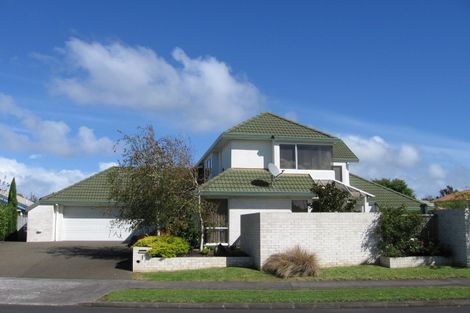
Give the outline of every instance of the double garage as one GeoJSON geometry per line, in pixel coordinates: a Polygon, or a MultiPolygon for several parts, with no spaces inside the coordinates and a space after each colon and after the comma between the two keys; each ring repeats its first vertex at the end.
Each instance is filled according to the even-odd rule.
{"type": "Polygon", "coordinates": [[[117,168],[109,168],[64,189],[44,197],[28,209],[27,242],[56,241],[125,241],[132,235],[129,226],[118,222],[119,212],[109,200],[109,173],[117,168]]]}
{"type": "Polygon", "coordinates": [[[124,241],[131,235],[128,225],[124,225],[117,220],[118,210],[105,207],[68,206],[56,205],[38,205],[28,212],[27,242],[50,241],[124,241]]]}

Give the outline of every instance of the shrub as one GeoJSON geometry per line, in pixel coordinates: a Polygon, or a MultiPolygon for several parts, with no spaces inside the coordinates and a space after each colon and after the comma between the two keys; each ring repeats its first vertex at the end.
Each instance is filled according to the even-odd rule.
{"type": "Polygon", "coordinates": [[[297,246],[296,247],[288,250],[282,253],[271,255],[265,262],[262,267],[263,271],[271,273],[279,277],[284,278],[299,276],[319,276],[319,267],[316,256],[314,254],[310,254],[304,250],[297,246]]]}
{"type": "Polygon", "coordinates": [[[147,253],[152,257],[159,257],[168,258],[180,256],[188,253],[190,249],[190,245],[187,241],[180,237],[165,235],[161,236],[148,236],[137,241],[134,245],[134,247],[148,247],[152,248],[147,253]]]}
{"type": "Polygon", "coordinates": [[[403,207],[398,208],[384,208],[380,210],[381,214],[378,223],[377,231],[379,239],[379,249],[382,256],[395,257],[413,256],[426,255],[435,255],[441,252],[437,244],[431,240],[424,237],[422,233],[424,225],[423,220],[419,213],[415,211],[408,211],[403,207]]]}

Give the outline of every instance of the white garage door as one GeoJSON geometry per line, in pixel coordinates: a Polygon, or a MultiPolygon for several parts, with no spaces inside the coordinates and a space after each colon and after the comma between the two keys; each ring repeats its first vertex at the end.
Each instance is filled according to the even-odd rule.
{"type": "Polygon", "coordinates": [[[62,233],[61,240],[72,241],[122,241],[128,238],[130,232],[127,227],[120,226],[113,223],[117,214],[117,210],[111,211],[109,209],[99,208],[73,207],[65,207],[63,213],[62,233]]]}

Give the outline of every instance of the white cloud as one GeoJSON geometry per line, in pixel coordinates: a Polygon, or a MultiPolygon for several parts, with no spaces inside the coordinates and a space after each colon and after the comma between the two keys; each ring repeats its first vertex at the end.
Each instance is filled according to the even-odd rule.
{"type": "Polygon", "coordinates": [[[406,145],[402,145],[399,151],[398,158],[399,158],[398,163],[403,165],[404,166],[411,167],[415,165],[419,162],[420,158],[418,150],[413,146],[405,144],[406,145]]]}
{"type": "Polygon", "coordinates": [[[41,119],[30,111],[22,108],[15,103],[11,97],[0,93],[0,115],[10,119],[14,119],[17,124],[23,127],[20,129],[14,129],[6,125],[0,123],[0,139],[4,148],[16,151],[34,151],[33,156],[37,156],[43,153],[69,157],[82,153],[91,154],[103,152],[108,153],[112,152],[113,142],[107,137],[96,138],[93,130],[83,126],[79,128],[77,136],[70,135],[71,129],[64,121],[54,121],[41,119]]]}
{"type": "Polygon", "coordinates": [[[351,164],[351,171],[367,178],[400,178],[405,180],[416,192],[419,197],[423,197],[429,195],[437,195],[438,191],[447,185],[451,185],[459,189],[469,188],[470,183],[470,169],[464,166],[448,165],[444,166],[437,161],[447,157],[447,152],[436,153],[431,156],[426,153],[422,154],[423,148],[408,144],[396,145],[391,144],[379,136],[375,136],[367,138],[354,135],[343,136],[344,140],[353,151],[358,155],[360,162],[351,164]]]}
{"type": "Polygon", "coordinates": [[[99,165],[99,170],[102,171],[114,166],[116,166],[119,164],[116,162],[100,162],[99,165]]]}
{"type": "Polygon", "coordinates": [[[435,178],[438,179],[442,179],[446,177],[446,172],[442,166],[438,164],[430,164],[428,170],[430,175],[435,178]]]}
{"type": "Polygon", "coordinates": [[[78,170],[51,170],[40,167],[31,167],[14,159],[0,157],[0,178],[9,182],[14,176],[18,187],[18,191],[26,195],[27,196],[32,193],[40,197],[62,189],[76,182],[85,178],[90,175],[78,170]]]}
{"type": "Polygon", "coordinates": [[[247,80],[234,75],[228,65],[211,56],[191,58],[181,48],[174,49],[172,56],[177,65],[171,63],[158,55],[151,49],[140,46],[133,47],[117,42],[106,44],[95,42],[86,42],[72,37],[65,45],[62,62],[67,67],[67,72],[53,80],[50,87],[53,93],[66,96],[79,103],[100,104],[125,107],[163,114],[170,117],[182,126],[197,130],[209,130],[227,126],[254,114],[259,110],[264,98],[258,89],[247,80]]]}

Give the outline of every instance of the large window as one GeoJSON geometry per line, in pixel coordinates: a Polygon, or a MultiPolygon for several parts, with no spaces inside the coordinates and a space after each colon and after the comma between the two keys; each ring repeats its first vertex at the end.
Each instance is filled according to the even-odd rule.
{"type": "Polygon", "coordinates": [[[296,151],[295,153],[296,148],[295,145],[280,145],[280,167],[284,169],[295,169],[296,167],[296,151]]]}
{"type": "Polygon", "coordinates": [[[331,170],[332,156],[332,146],[324,145],[308,145],[280,144],[280,167],[283,169],[295,169],[318,170],[331,170]]]}

